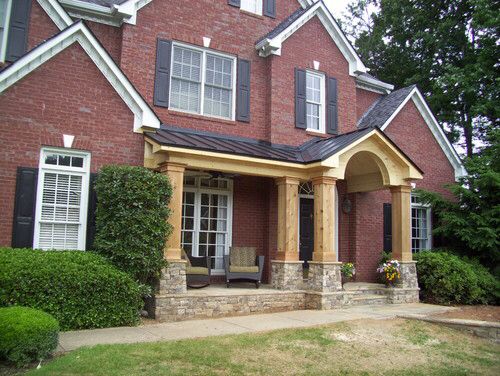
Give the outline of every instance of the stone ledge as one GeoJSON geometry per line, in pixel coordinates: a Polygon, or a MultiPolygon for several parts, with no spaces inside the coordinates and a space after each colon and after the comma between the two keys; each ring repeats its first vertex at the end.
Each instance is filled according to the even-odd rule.
{"type": "Polygon", "coordinates": [[[483,338],[488,338],[493,340],[496,342],[500,342],[500,323],[476,320],[455,319],[439,318],[434,318],[415,314],[409,315],[398,315],[398,317],[406,319],[422,321],[445,326],[455,329],[469,332],[483,338]]]}

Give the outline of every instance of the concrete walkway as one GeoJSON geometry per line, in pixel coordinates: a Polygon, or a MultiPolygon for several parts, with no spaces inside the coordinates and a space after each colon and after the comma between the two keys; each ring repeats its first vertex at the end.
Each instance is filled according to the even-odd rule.
{"type": "Polygon", "coordinates": [[[99,344],[111,344],[167,341],[192,338],[248,333],[288,328],[299,328],[362,319],[389,319],[397,316],[410,314],[425,315],[446,311],[454,308],[418,303],[412,304],[368,306],[358,306],[342,309],[326,311],[306,310],[223,318],[165,323],[137,326],[63,332],[60,335],[58,352],[67,352],[83,346],[91,346],[99,344]]]}

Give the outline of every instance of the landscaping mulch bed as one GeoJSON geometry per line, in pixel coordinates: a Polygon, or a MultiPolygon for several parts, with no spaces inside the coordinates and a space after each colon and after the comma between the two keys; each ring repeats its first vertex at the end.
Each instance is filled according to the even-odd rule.
{"type": "Polygon", "coordinates": [[[440,313],[431,315],[432,317],[441,318],[458,319],[473,320],[477,320],[495,322],[500,322],[500,306],[476,305],[478,306],[457,306],[458,309],[449,311],[444,313],[440,313]]]}

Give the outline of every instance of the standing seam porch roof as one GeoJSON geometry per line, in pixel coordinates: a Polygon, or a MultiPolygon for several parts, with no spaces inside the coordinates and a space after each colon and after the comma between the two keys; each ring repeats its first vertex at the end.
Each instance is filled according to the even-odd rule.
{"type": "Polygon", "coordinates": [[[237,155],[302,164],[307,164],[324,160],[344,149],[356,141],[374,130],[380,134],[390,143],[394,146],[416,167],[419,172],[423,173],[421,169],[403,152],[378,128],[369,127],[325,139],[316,137],[299,146],[294,146],[275,144],[265,141],[242,137],[225,135],[209,132],[176,127],[163,124],[158,131],[144,133],[145,137],[150,139],[163,146],[167,146],[237,155]]]}

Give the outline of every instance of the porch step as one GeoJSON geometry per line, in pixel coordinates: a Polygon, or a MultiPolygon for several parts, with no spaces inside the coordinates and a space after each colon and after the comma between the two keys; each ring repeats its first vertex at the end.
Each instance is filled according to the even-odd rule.
{"type": "Polygon", "coordinates": [[[372,283],[346,283],[343,285],[343,289],[357,295],[385,295],[387,290],[386,286],[384,284],[372,283]]]}
{"type": "Polygon", "coordinates": [[[352,305],[356,306],[361,305],[379,305],[389,303],[387,302],[387,298],[385,295],[369,294],[360,294],[352,298],[352,305]]]}

